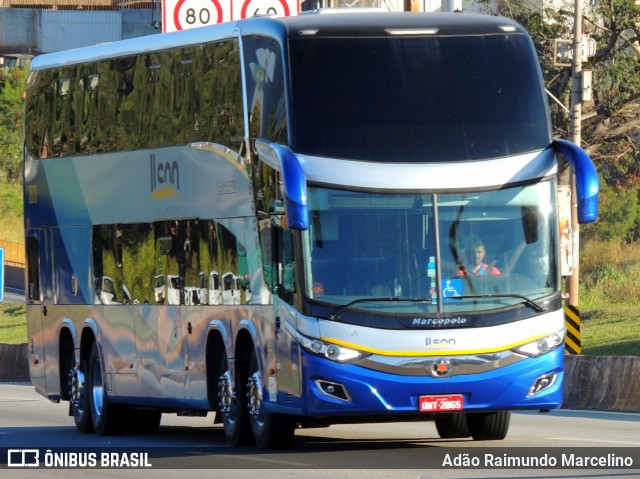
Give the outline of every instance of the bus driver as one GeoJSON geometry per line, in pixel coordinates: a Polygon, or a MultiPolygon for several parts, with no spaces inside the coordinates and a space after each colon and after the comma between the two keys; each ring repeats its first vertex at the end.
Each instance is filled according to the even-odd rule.
{"type": "Polygon", "coordinates": [[[501,274],[500,270],[493,265],[485,262],[486,250],[483,242],[477,235],[470,238],[464,251],[464,256],[465,264],[458,270],[458,275],[462,276],[469,275],[497,275],[501,274]]]}

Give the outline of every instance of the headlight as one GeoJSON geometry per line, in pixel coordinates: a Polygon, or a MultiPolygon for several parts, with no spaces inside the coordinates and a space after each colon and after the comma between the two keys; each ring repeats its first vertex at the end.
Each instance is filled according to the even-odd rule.
{"type": "Polygon", "coordinates": [[[332,361],[343,363],[352,362],[370,355],[369,353],[364,352],[330,343],[325,342],[321,340],[309,338],[298,333],[296,333],[296,337],[300,345],[307,351],[315,355],[322,356],[332,361]]]}
{"type": "Polygon", "coordinates": [[[551,351],[564,344],[564,341],[566,330],[564,329],[560,331],[513,349],[516,351],[531,357],[538,357],[551,351]]]}

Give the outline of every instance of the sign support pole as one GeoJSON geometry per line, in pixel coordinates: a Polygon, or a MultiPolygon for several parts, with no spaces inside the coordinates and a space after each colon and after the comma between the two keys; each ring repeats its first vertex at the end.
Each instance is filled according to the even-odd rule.
{"type": "MultiPolygon", "coordinates": [[[[573,70],[571,100],[571,123],[572,141],[578,145],[581,144],[582,87],[582,63],[583,59],[582,44],[582,0],[575,0],[573,43],[573,70]]],[[[575,178],[575,174],[572,174],[571,215],[572,245],[573,253],[573,263],[572,274],[568,279],[569,305],[573,306],[577,308],[579,301],[579,231],[580,227],[578,222],[577,205],[577,195],[575,178]]]]}

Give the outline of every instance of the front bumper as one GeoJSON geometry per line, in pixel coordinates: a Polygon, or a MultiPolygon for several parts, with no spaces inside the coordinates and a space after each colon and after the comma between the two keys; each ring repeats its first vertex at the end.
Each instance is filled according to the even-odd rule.
{"type": "Polygon", "coordinates": [[[462,394],[464,402],[464,411],[472,412],[476,411],[527,409],[551,409],[560,407],[562,400],[562,389],[564,354],[561,346],[547,354],[537,358],[526,358],[514,364],[476,374],[456,375],[444,378],[434,378],[426,370],[424,376],[405,376],[376,371],[353,364],[339,364],[302,351],[303,382],[300,415],[310,417],[320,417],[362,415],[404,415],[418,412],[419,396],[462,394]],[[530,394],[531,389],[537,379],[546,375],[554,377],[553,383],[541,392],[530,394]],[[335,386],[328,390],[328,385],[335,386]]]}

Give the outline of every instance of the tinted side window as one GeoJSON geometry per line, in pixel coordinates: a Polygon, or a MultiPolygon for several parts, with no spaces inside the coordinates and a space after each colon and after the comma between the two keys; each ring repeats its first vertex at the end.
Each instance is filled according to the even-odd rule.
{"type": "Polygon", "coordinates": [[[283,78],[283,66],[280,46],[273,40],[261,37],[245,37],[243,43],[245,76],[247,81],[248,108],[250,121],[250,136],[254,138],[262,138],[287,144],[287,120],[285,108],[285,94],[283,78]]]}

